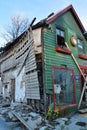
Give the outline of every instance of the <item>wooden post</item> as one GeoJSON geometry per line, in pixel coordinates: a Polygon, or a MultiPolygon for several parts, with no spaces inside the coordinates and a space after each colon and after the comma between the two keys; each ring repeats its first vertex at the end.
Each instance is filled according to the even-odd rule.
{"type": "Polygon", "coordinates": [[[80,108],[82,100],[86,87],[87,81],[87,77],[86,77],[83,88],[82,92],[78,106],[78,110],[80,108]]]}
{"type": "Polygon", "coordinates": [[[43,76],[43,87],[44,85],[43,89],[44,93],[43,92],[44,100],[44,106],[45,116],[47,111],[47,107],[46,94],[46,77],[45,73],[46,69],[45,71],[46,67],[45,69],[46,65],[45,67],[45,61],[44,48],[44,40],[43,27],[41,31],[42,43],[42,62],[43,76]]]}
{"type": "MultiPolygon", "coordinates": [[[[84,84],[83,88],[80,99],[78,106],[78,110],[80,108],[83,96],[83,94],[84,94],[87,81],[87,76],[86,79],[81,69],[80,68],[80,67],[76,59],[73,54],[72,52],[71,54],[72,58],[77,66],[79,70],[85,81],[84,84]]],[[[65,43],[66,47],[70,50],[70,49],[68,45],[66,41],[65,43]]]]}
{"type": "MultiPolygon", "coordinates": [[[[77,66],[80,72],[84,79],[85,80],[86,80],[82,71],[80,68],[80,67],[76,59],[73,54],[72,52],[71,54],[72,58],[77,66]]],[[[65,42],[66,47],[70,50],[70,49],[67,43],[65,42]]]]}

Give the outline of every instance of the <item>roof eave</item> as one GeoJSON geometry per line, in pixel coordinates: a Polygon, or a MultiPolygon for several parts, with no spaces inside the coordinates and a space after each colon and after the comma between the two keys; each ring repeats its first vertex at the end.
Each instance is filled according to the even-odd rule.
{"type": "Polygon", "coordinates": [[[72,5],[69,5],[69,6],[58,13],[52,17],[46,20],[46,23],[49,24],[51,23],[60,16],[69,11],[70,10],[75,18],[75,19],[79,26],[83,34],[85,31],[86,31],[83,25],[76,12],[72,5]]]}

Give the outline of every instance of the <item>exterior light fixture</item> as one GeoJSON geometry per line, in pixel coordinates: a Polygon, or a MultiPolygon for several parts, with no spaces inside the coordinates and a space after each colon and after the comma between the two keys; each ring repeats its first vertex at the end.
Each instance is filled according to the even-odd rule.
{"type": "Polygon", "coordinates": [[[77,44],[77,42],[74,35],[72,35],[72,37],[70,39],[71,44],[74,46],[78,45],[77,44]]]}

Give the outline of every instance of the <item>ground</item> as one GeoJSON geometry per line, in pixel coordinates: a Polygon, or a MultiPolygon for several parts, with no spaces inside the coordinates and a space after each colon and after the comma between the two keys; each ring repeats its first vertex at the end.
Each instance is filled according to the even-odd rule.
{"type": "Polygon", "coordinates": [[[87,130],[87,114],[85,113],[86,114],[81,114],[81,110],[80,113],[78,112],[76,112],[72,114],[62,118],[58,117],[57,119],[53,120],[47,120],[43,115],[39,113],[30,106],[26,104],[22,103],[7,103],[7,102],[3,104],[3,101],[0,106],[0,130],[27,130],[28,127],[28,130],[87,130]]]}
{"type": "Polygon", "coordinates": [[[10,130],[8,126],[5,121],[4,121],[2,117],[0,117],[0,130],[10,130]]]}
{"type": "MultiPolygon", "coordinates": [[[[51,120],[50,125],[47,125],[40,128],[39,130],[87,130],[87,114],[81,114],[77,113],[73,115],[73,116],[69,118],[65,117],[63,118],[59,118],[54,121],[52,121],[51,120]],[[52,123],[55,122],[54,124],[52,123]]],[[[21,128],[17,126],[18,127],[14,127],[15,125],[15,123],[9,122],[5,122],[4,118],[1,116],[0,117],[0,130],[26,130],[26,128],[21,128]]]]}
{"type": "Polygon", "coordinates": [[[0,117],[0,130],[24,130],[26,129],[19,127],[21,126],[16,126],[16,123],[14,122],[6,122],[4,118],[1,116],[0,117]]]}
{"type": "Polygon", "coordinates": [[[82,114],[76,113],[76,114],[72,116],[72,117],[67,120],[67,118],[62,118],[56,120],[59,122],[59,126],[56,127],[56,130],[87,130],[87,114],[82,114]]]}

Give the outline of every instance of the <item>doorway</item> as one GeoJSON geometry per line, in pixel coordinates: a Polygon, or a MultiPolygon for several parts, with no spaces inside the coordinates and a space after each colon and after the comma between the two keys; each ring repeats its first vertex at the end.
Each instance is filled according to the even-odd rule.
{"type": "Polygon", "coordinates": [[[9,97],[9,92],[8,94],[9,88],[8,89],[8,84],[7,82],[4,86],[4,96],[5,98],[9,97]]]}
{"type": "Polygon", "coordinates": [[[11,79],[11,96],[10,94],[11,101],[13,101],[14,103],[15,99],[15,79],[11,79]]]}

